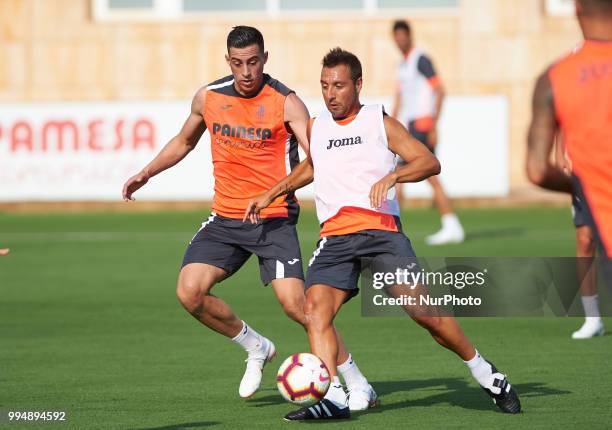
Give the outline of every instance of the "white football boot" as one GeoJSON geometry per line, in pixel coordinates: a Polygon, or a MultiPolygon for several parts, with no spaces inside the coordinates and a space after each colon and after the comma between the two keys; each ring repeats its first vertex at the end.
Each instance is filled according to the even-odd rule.
{"type": "Polygon", "coordinates": [[[461,225],[450,228],[450,227],[443,228],[436,233],[426,237],[425,241],[427,245],[436,246],[434,245],[454,244],[463,242],[465,238],[465,234],[461,225]]]}
{"type": "Polygon", "coordinates": [[[350,411],[363,411],[373,407],[377,406],[379,403],[376,392],[374,390],[371,385],[361,385],[349,388],[348,399],[348,404],[350,411]]]}
{"type": "Polygon", "coordinates": [[[260,348],[248,352],[248,358],[245,360],[247,364],[246,369],[240,384],[239,391],[240,398],[248,398],[254,395],[258,390],[260,386],[263,374],[262,371],[265,364],[272,361],[276,355],[276,350],[274,344],[268,339],[262,336],[262,341],[260,348]]]}
{"type": "Polygon", "coordinates": [[[579,330],[575,331],[572,335],[572,339],[587,339],[598,336],[602,336],[605,332],[605,330],[601,318],[591,317],[587,317],[584,323],[579,330]]]}
{"type": "Polygon", "coordinates": [[[442,215],[441,220],[442,228],[436,233],[425,238],[425,242],[429,245],[439,245],[464,242],[465,237],[465,233],[457,215],[453,213],[442,215]]]}

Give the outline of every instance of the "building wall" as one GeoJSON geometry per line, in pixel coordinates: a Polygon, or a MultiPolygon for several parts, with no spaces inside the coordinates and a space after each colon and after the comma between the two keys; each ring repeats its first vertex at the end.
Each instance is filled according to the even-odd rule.
{"type": "MultiPolygon", "coordinates": [[[[90,0],[0,0],[0,102],[54,100],[189,99],[199,86],[228,73],[224,59],[226,34],[233,24],[250,24],[262,29],[270,55],[267,71],[280,78],[303,96],[317,96],[320,59],[330,47],[341,46],[356,53],[364,62],[365,94],[374,97],[392,94],[394,70],[398,55],[390,36],[391,16],[333,18],[312,16],[308,19],[259,17],[237,21],[229,15],[227,20],[211,19],[171,22],[100,22],[92,19],[90,0]]],[[[534,79],[551,62],[579,42],[581,36],[575,19],[546,16],[543,0],[461,0],[457,13],[405,16],[413,22],[416,41],[430,52],[449,93],[459,95],[504,94],[509,100],[511,186],[515,191],[527,186],[523,165],[526,132],[530,115],[530,100],[534,79]]],[[[479,119],[474,117],[472,126],[477,133],[479,119]]]]}

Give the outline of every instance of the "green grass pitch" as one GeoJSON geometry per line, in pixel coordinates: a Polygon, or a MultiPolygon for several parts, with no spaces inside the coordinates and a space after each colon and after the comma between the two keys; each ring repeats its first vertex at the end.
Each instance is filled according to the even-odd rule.
{"type": "MultiPolygon", "coordinates": [[[[239,316],[276,342],[280,358],[266,369],[262,390],[249,401],[239,399],[237,389],[244,367],[244,354],[236,345],[200,325],[183,311],[175,297],[175,283],[184,249],[207,212],[124,214],[109,213],[48,215],[0,214],[0,245],[12,247],[12,255],[0,259],[0,410],[69,411],[68,423],[14,425],[0,421],[0,428],[149,429],[239,429],[303,427],[310,424],[285,423],[280,418],[294,406],[284,402],[276,391],[274,375],[284,356],[309,349],[303,329],[283,316],[271,290],[260,285],[256,260],[252,258],[238,274],[214,289],[216,294],[227,300],[239,316]]],[[[343,308],[336,322],[355,358],[381,397],[381,407],[355,416],[349,423],[314,423],[328,428],[498,429],[537,428],[610,428],[612,417],[612,335],[587,341],[571,341],[570,334],[582,324],[579,318],[461,319],[462,326],[482,353],[508,375],[520,394],[525,412],[519,416],[502,415],[472,379],[463,363],[449,352],[437,346],[427,333],[407,318],[361,318],[358,299],[343,308]]],[[[420,256],[573,256],[574,236],[569,209],[524,209],[468,209],[460,211],[469,237],[466,244],[433,248],[423,245],[424,236],[438,229],[438,216],[430,208],[403,212],[402,223],[420,256]]],[[[318,227],[312,210],[304,210],[299,225],[305,261],[315,247],[318,227]]],[[[605,321],[612,330],[612,318],[605,321]]]]}

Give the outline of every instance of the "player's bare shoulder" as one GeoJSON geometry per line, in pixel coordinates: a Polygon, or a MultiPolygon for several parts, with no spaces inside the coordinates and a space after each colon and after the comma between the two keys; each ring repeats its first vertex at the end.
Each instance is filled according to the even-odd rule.
{"type": "Polygon", "coordinates": [[[390,128],[390,130],[394,130],[398,127],[403,128],[405,127],[395,118],[385,113],[383,115],[383,122],[385,126],[385,130],[388,131],[390,128]]]}
{"type": "Polygon", "coordinates": [[[203,117],[204,108],[206,100],[207,90],[208,92],[207,86],[203,86],[197,90],[192,100],[191,109],[192,114],[198,114],[203,117]]]}
{"type": "Polygon", "coordinates": [[[309,130],[308,132],[310,117],[309,111],[303,101],[292,91],[286,98],[284,108],[284,120],[287,125],[289,130],[294,134],[303,150],[308,152],[309,148],[309,130]]]}
{"type": "Polygon", "coordinates": [[[383,113],[383,122],[388,141],[390,145],[394,142],[402,139],[408,137],[408,132],[404,126],[396,119],[389,115],[383,113]]]}
{"type": "Polygon", "coordinates": [[[182,138],[184,142],[192,148],[195,147],[206,129],[206,124],[204,120],[204,109],[206,98],[206,87],[201,87],[195,94],[192,100],[190,112],[177,137],[182,138]]]}
{"type": "Polygon", "coordinates": [[[284,109],[284,116],[285,122],[290,122],[298,120],[307,121],[310,119],[309,112],[305,104],[297,94],[292,92],[287,95],[285,100],[284,109]]]}
{"type": "Polygon", "coordinates": [[[533,94],[533,104],[535,108],[541,107],[548,108],[553,107],[554,104],[553,99],[553,93],[552,86],[550,78],[550,71],[552,66],[550,66],[539,75],[536,81],[533,94]]]}

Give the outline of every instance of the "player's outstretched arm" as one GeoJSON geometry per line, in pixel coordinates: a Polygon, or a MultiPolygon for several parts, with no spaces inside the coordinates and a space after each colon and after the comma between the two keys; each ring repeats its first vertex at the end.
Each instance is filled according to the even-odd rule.
{"type": "Polygon", "coordinates": [[[173,166],[182,160],[197,144],[206,129],[203,119],[203,110],[206,92],[206,88],[201,88],[192,99],[191,112],[178,134],[168,142],[155,158],[137,174],[128,179],[124,185],[122,194],[125,201],[133,200],[132,194],[146,184],[150,178],[173,166]]]}
{"type": "Polygon", "coordinates": [[[259,221],[259,215],[260,211],[270,205],[278,197],[295,191],[311,183],[314,178],[314,169],[310,157],[308,157],[292,170],[290,174],[267,191],[250,200],[244,213],[243,221],[249,220],[253,225],[259,221]]]}
{"type": "Polygon", "coordinates": [[[431,176],[439,174],[441,169],[438,159],[421,143],[411,136],[405,128],[395,119],[385,115],[384,120],[385,128],[387,135],[389,149],[406,161],[406,165],[400,167],[387,175],[371,187],[369,196],[372,208],[379,208],[386,198],[388,190],[393,187],[396,183],[417,182],[421,181],[431,176]]]}
{"type": "Polygon", "coordinates": [[[533,115],[528,137],[528,146],[526,167],[529,180],[536,185],[553,191],[572,192],[571,180],[559,167],[555,166],[551,160],[551,155],[558,128],[554,107],[552,86],[547,71],[538,78],[533,97],[533,115]]]}

